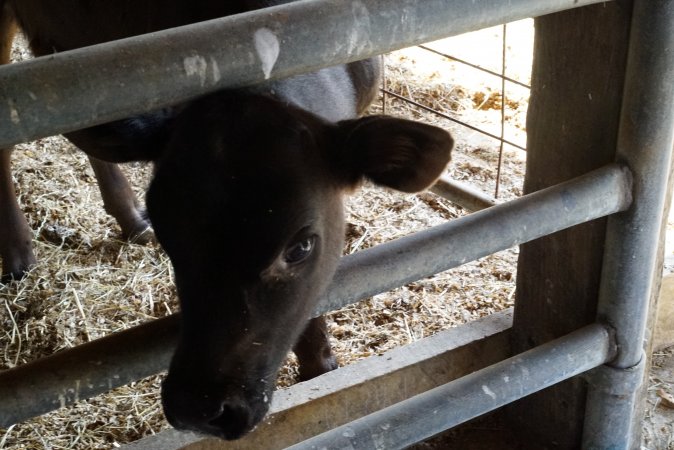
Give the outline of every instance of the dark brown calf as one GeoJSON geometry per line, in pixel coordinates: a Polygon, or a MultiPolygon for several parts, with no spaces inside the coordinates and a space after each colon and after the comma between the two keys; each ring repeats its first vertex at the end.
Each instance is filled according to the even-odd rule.
{"type": "MultiPolygon", "coordinates": [[[[148,210],[157,238],[173,262],[182,315],[182,332],[162,390],[164,412],[174,426],[235,440],[253,428],[268,410],[279,366],[291,348],[298,354],[302,378],[314,377],[335,367],[322,318],[310,320],[311,314],[333,276],[342,251],[344,228],[342,197],[365,179],[406,192],[420,191],[435,181],[449,160],[453,139],[443,130],[409,121],[378,116],[357,118],[375,97],[380,71],[376,60],[366,60],[249,88],[217,92],[186,104],[69,134],[81,149],[104,160],[154,160],[156,170],[146,197],[148,210]]],[[[251,9],[276,2],[193,0],[114,0],[90,2],[83,0],[7,0],[38,52],[60,50],[251,9]]],[[[262,51],[256,56],[266,64],[270,57],[262,51]]],[[[263,39],[276,39],[268,29],[263,39]]]]}

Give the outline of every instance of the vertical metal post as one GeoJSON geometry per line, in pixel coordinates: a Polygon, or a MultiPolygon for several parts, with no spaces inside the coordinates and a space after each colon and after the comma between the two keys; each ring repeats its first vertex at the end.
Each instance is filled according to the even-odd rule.
{"type": "Polygon", "coordinates": [[[609,217],[598,307],[598,319],[614,328],[619,351],[617,357],[608,364],[597,369],[590,379],[583,439],[583,447],[589,449],[630,449],[640,435],[641,399],[638,393],[645,367],[644,341],[652,283],[657,274],[656,260],[673,144],[674,106],[674,0],[635,0],[634,5],[625,85],[617,147],[617,160],[627,165],[634,175],[634,201],[630,210],[609,217]]]}

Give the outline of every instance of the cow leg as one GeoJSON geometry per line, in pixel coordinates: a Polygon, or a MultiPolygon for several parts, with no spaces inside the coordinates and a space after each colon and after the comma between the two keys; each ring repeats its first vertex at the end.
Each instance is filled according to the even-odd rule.
{"type": "Polygon", "coordinates": [[[7,281],[12,278],[17,279],[21,278],[36,261],[32,248],[32,232],[17,202],[11,175],[11,149],[0,149],[0,254],[3,264],[2,281],[7,281]]]}
{"type": "Polygon", "coordinates": [[[145,213],[139,207],[138,202],[125,176],[116,164],[106,162],[88,155],[89,160],[99,184],[105,210],[116,219],[120,226],[124,237],[133,243],[144,244],[152,240],[154,235],[145,213]]]}
{"type": "MultiPolygon", "coordinates": [[[[21,278],[25,273],[36,261],[32,249],[32,232],[18,205],[11,174],[11,148],[6,149],[0,149],[0,256],[2,260],[2,280],[5,281],[12,278],[21,278]]],[[[7,6],[0,3],[0,65],[9,63],[12,42],[17,30],[17,26],[7,6]]]]}
{"type": "Polygon", "coordinates": [[[310,379],[337,368],[338,366],[330,345],[326,322],[324,316],[320,316],[309,321],[304,331],[295,345],[293,350],[298,359],[300,380],[303,381],[310,379]]]}

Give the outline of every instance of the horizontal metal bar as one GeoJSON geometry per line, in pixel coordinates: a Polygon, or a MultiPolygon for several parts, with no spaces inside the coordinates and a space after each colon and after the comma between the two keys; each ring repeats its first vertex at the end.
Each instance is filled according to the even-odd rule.
{"type": "Polygon", "coordinates": [[[443,175],[429,190],[434,193],[460,206],[470,212],[475,212],[496,205],[496,200],[479,190],[466,183],[462,183],[451,179],[443,175]]]}
{"type": "Polygon", "coordinates": [[[512,309],[482,318],[393,349],[380,356],[374,356],[360,360],[311,380],[275,392],[267,417],[253,432],[236,441],[217,440],[194,434],[169,429],[122,447],[125,450],[280,450],[369,414],[505,359],[511,356],[509,342],[512,319],[512,309]]]}
{"type": "MultiPolygon", "coordinates": [[[[560,185],[473,214],[410,236],[343,257],[334,279],[314,315],[319,315],[370,296],[456,266],[489,254],[573,225],[622,210],[630,206],[630,175],[618,165],[610,165],[560,185]]],[[[179,318],[174,315],[71,349],[63,351],[44,359],[0,373],[0,427],[9,425],[156,373],[166,368],[175,347],[179,318]]]]}
{"type": "Polygon", "coordinates": [[[628,171],[619,165],[611,164],[569,181],[469,215],[430,229],[343,257],[338,272],[315,313],[317,315],[340,308],[361,299],[458,266],[465,263],[560,230],[623,210],[629,207],[631,200],[631,178],[628,171]]]}
{"type": "Polygon", "coordinates": [[[288,450],[339,449],[363,450],[378,449],[401,449],[483,414],[600,365],[615,355],[615,347],[606,328],[598,324],[592,324],[565,336],[441,386],[403,401],[288,448],[288,450]]]}
{"type": "Polygon", "coordinates": [[[176,345],[179,328],[179,315],[172,315],[72,348],[15,368],[0,372],[0,429],[21,421],[94,396],[112,389],[160,372],[167,368],[176,345]]]}
{"type": "Polygon", "coordinates": [[[275,7],[48,56],[5,66],[0,69],[0,148],[28,140],[91,126],[188,100],[215,90],[261,82],[360,59],[401,48],[506,22],[601,2],[597,0],[485,0],[478,2],[471,0],[427,0],[420,2],[405,0],[341,2],[330,0],[303,0],[275,7]],[[256,50],[256,35],[265,41],[274,40],[279,44],[279,55],[273,62],[256,50]]]}

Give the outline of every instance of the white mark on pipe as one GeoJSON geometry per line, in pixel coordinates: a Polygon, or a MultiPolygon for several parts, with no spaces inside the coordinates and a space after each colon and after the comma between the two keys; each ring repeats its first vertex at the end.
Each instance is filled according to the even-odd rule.
{"type": "Polygon", "coordinates": [[[211,57],[212,72],[213,82],[216,83],[220,81],[221,77],[218,64],[216,60],[215,59],[211,57]]]}
{"type": "Polygon", "coordinates": [[[505,375],[504,377],[503,375],[503,381],[506,383],[508,383],[510,379],[509,376],[505,375]]]}
{"type": "Polygon", "coordinates": [[[387,450],[387,448],[389,448],[386,444],[385,438],[383,433],[380,433],[372,432],[371,436],[373,441],[374,447],[375,450],[387,450]]]}
{"type": "Polygon", "coordinates": [[[488,386],[484,385],[482,387],[483,392],[489,396],[494,400],[496,400],[496,395],[488,386]]]}
{"type": "Polygon", "coordinates": [[[10,99],[9,103],[10,113],[10,118],[13,124],[19,124],[21,120],[20,119],[19,114],[14,105],[12,101],[10,99]]]}
{"type": "Polygon", "coordinates": [[[360,1],[356,1],[351,4],[352,10],[352,25],[348,32],[346,39],[349,53],[357,52],[371,45],[370,32],[371,32],[370,13],[364,4],[360,1]]]}
{"type": "Polygon", "coordinates": [[[75,380],[74,400],[75,402],[79,402],[80,401],[80,397],[79,396],[81,387],[80,386],[80,380],[78,379],[75,380]]]}
{"type": "Polygon", "coordinates": [[[260,59],[263,72],[265,76],[265,79],[269,79],[273,68],[278,58],[280,51],[280,45],[278,39],[274,33],[267,28],[259,28],[254,34],[254,45],[260,59]]]}
{"type": "Polygon", "coordinates": [[[194,56],[186,57],[183,62],[184,68],[187,76],[190,77],[195,76],[199,77],[200,82],[201,86],[204,86],[206,81],[208,65],[207,61],[201,56],[196,55],[194,56]]]}

